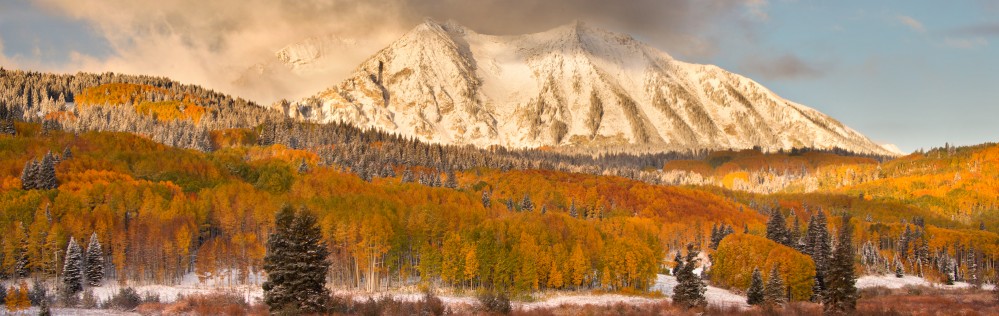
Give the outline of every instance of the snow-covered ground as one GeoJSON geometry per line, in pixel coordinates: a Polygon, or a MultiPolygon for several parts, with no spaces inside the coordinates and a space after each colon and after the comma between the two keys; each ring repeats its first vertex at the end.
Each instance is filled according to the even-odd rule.
{"type": "MultiPolygon", "coordinates": [[[[88,309],[69,308],[51,308],[52,315],[88,316],[124,316],[141,315],[137,313],[109,310],[88,309]]],[[[3,308],[0,308],[0,314],[5,315],[38,315],[40,311],[38,307],[32,307],[32,308],[14,313],[10,312],[3,308]]]]}
{"type": "MultiPolygon", "coordinates": [[[[549,292],[536,294],[533,301],[511,303],[513,307],[527,310],[556,307],[564,305],[611,305],[620,303],[637,305],[654,303],[669,299],[677,282],[674,277],[660,274],[651,290],[662,294],[664,298],[659,298],[613,294],[600,294],[549,292]]],[[[251,281],[257,283],[248,285],[231,285],[226,278],[215,278],[201,283],[196,276],[191,273],[175,285],[149,285],[135,284],[129,285],[144,297],[146,293],[158,295],[162,302],[171,302],[183,295],[217,293],[222,292],[242,296],[249,302],[255,302],[261,299],[263,294],[259,284],[263,281],[259,275],[251,277],[251,281]]],[[[972,287],[969,283],[957,282],[953,285],[941,285],[916,276],[906,276],[898,279],[893,275],[868,275],[858,278],[857,289],[877,287],[896,289],[912,286],[924,286],[945,289],[960,289],[972,287]]],[[[708,286],[705,295],[709,304],[714,306],[748,308],[745,297],[717,287],[708,286]]],[[[403,301],[418,301],[424,295],[413,289],[373,293],[363,293],[347,291],[340,291],[336,294],[346,294],[359,301],[386,296],[403,301]]],[[[447,305],[456,306],[478,304],[477,298],[469,294],[443,294],[438,297],[447,305]]],[[[135,315],[129,313],[101,310],[67,309],[54,309],[55,314],[62,315],[135,315]]],[[[124,287],[114,282],[110,282],[104,286],[93,288],[95,295],[104,302],[124,287]]],[[[22,315],[37,315],[37,308],[21,312],[22,315]]],[[[994,285],[985,285],[982,289],[991,290],[994,285]]]]}
{"type": "Polygon", "coordinates": [[[123,288],[132,287],[140,296],[144,296],[148,293],[158,295],[161,301],[166,302],[174,301],[180,296],[223,292],[241,296],[249,302],[254,302],[262,298],[263,294],[261,286],[264,280],[261,274],[249,275],[249,284],[236,284],[239,282],[231,282],[224,276],[207,279],[205,282],[201,282],[195,274],[189,273],[177,284],[172,285],[152,284],[133,284],[121,285],[113,281],[108,281],[100,287],[92,287],[95,296],[101,301],[106,301],[111,297],[116,294],[123,288]]]}
{"type": "MultiPolygon", "coordinates": [[[[972,287],[971,284],[964,282],[956,282],[952,285],[948,285],[932,282],[920,277],[907,275],[900,278],[890,275],[866,275],[858,278],[856,285],[858,289],[877,287],[883,287],[891,289],[896,289],[903,288],[907,286],[924,286],[945,289],[962,289],[972,287]]],[[[986,290],[991,290],[994,285],[983,285],[982,288],[986,290]]]]}
{"type": "MultiPolygon", "coordinates": [[[[711,286],[708,286],[705,295],[707,300],[710,305],[725,307],[733,307],[747,308],[746,297],[731,292],[727,290],[711,286]]],[[[672,296],[673,289],[677,284],[675,277],[661,274],[658,275],[656,284],[653,288],[654,291],[659,291],[664,295],[668,297],[672,296]]]]}

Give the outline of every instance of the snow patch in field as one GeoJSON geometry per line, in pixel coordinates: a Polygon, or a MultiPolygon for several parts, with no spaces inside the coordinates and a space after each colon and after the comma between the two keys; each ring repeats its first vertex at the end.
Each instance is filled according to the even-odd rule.
{"type": "MultiPolygon", "coordinates": [[[[707,290],[705,296],[709,305],[724,307],[731,307],[748,308],[749,306],[746,302],[746,297],[731,292],[727,290],[711,286],[707,286],[707,290]]],[[[658,274],[656,284],[651,290],[658,291],[668,297],[672,296],[674,287],[678,284],[675,277],[666,275],[658,274]]]]}
{"type": "MultiPolygon", "coordinates": [[[[945,289],[957,289],[972,288],[971,284],[964,282],[955,282],[954,285],[948,285],[931,282],[923,278],[915,276],[903,276],[901,279],[892,275],[865,275],[857,279],[856,286],[859,289],[878,287],[883,287],[891,289],[897,289],[909,286],[924,286],[945,289]]],[[[989,285],[985,285],[982,289],[990,289],[989,285]]]]}

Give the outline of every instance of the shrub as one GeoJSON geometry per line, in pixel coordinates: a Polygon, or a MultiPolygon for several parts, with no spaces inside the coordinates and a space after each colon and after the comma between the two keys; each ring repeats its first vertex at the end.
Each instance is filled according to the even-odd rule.
{"type": "Polygon", "coordinates": [[[477,297],[482,307],[485,311],[505,314],[509,314],[512,310],[510,300],[505,293],[498,293],[491,291],[484,291],[477,297]]]}
{"type": "Polygon", "coordinates": [[[430,315],[439,316],[445,314],[445,307],[441,299],[434,294],[432,290],[426,290],[423,297],[418,303],[419,307],[420,315],[430,315]]]}
{"type": "Polygon", "coordinates": [[[80,304],[81,307],[87,309],[94,309],[98,307],[99,303],[95,295],[94,294],[92,289],[86,289],[82,294],[82,298],[80,304]]]}
{"type": "Polygon", "coordinates": [[[131,287],[119,289],[119,292],[111,297],[106,304],[105,308],[128,311],[133,310],[142,303],[142,297],[131,287]]]}

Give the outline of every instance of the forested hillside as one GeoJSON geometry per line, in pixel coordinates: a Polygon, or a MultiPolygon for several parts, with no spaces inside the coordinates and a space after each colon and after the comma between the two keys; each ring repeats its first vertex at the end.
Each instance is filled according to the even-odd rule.
{"type": "Polygon", "coordinates": [[[601,156],[573,155],[545,149],[511,150],[436,145],[343,124],[300,123],[240,100],[158,78],[112,75],[61,75],[0,71],[0,211],[0,228],[10,232],[0,236],[0,275],[3,279],[52,278],[63,273],[67,246],[95,234],[110,282],[173,284],[192,273],[203,280],[225,278],[235,284],[259,281],[277,211],[287,205],[314,213],[332,264],[327,278],[336,288],[375,291],[414,285],[468,289],[489,289],[521,294],[547,290],[568,290],[649,293],[659,274],[693,275],[693,266],[679,270],[685,252],[712,285],[743,293],[755,268],[770,278],[786,280],[792,300],[814,300],[821,295],[834,249],[857,250],[849,254],[859,273],[916,275],[943,282],[983,283],[995,279],[999,245],[995,215],[998,146],[947,147],[892,160],[837,151],[797,150],[764,154],[756,150],[601,156]],[[833,237],[846,226],[843,216],[853,215],[850,247],[840,249],[833,237]]]}

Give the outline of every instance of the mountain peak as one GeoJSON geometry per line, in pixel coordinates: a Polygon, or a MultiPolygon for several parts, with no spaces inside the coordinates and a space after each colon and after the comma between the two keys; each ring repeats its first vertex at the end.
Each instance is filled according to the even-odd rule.
{"type": "Polygon", "coordinates": [[[441,23],[429,18],[413,30],[363,63],[356,73],[342,83],[292,107],[288,114],[314,121],[344,121],[407,135],[431,142],[484,146],[499,145],[519,148],[545,146],[591,151],[654,151],[761,147],[773,150],[799,147],[828,148],[837,147],[861,153],[894,154],[843,124],[815,110],[785,100],[754,81],[713,66],[683,63],[625,34],[602,30],[578,20],[543,32],[511,36],[483,35],[451,22],[441,23]]]}

